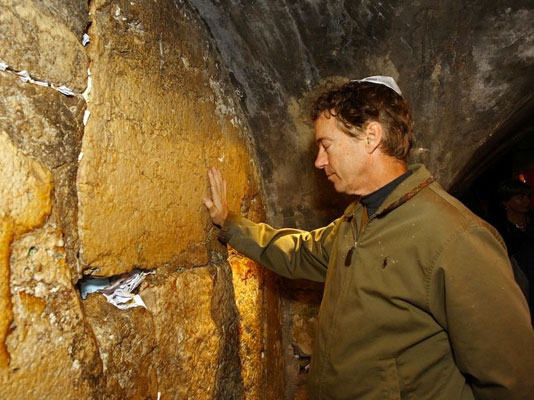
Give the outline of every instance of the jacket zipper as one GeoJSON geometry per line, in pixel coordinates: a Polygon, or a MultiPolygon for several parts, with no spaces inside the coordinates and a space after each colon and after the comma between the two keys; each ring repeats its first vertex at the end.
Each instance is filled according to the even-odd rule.
{"type": "Polygon", "coordinates": [[[358,236],[356,236],[356,230],[355,225],[352,220],[349,221],[353,235],[354,239],[354,244],[348,251],[345,259],[344,266],[349,267],[352,263],[352,257],[356,249],[358,243],[358,239],[359,239],[365,227],[368,223],[374,216],[374,215],[369,219],[368,219],[366,206],[363,207],[362,217],[359,229],[358,236]]]}

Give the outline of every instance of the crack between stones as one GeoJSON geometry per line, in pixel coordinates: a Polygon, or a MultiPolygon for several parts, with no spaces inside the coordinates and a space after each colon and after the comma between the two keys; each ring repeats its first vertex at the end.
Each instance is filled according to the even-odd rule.
{"type": "MultiPolygon", "coordinates": [[[[78,164],[83,160],[83,139],[85,136],[85,132],[90,114],[90,110],[87,108],[90,102],[91,82],[91,76],[90,72],[93,64],[93,46],[90,40],[86,47],[86,51],[88,63],[87,70],[88,74],[87,81],[87,85],[85,90],[81,95],[86,104],[86,108],[84,112],[83,121],[83,129],[81,141],[80,152],[78,155],[78,164]]],[[[78,211],[77,221],[78,225],[76,228],[78,231],[78,240],[79,248],[77,260],[77,271],[78,277],[84,276],[84,269],[89,266],[83,261],[83,252],[82,233],[80,229],[80,221],[82,221],[82,203],[79,195],[80,191],[79,182],[79,166],[78,166],[75,185],[76,185],[76,191],[78,211]]],[[[95,22],[95,17],[96,5],[94,0],[88,0],[88,13],[87,24],[84,30],[84,36],[87,35],[91,37],[92,32],[95,22]]]]}
{"type": "Polygon", "coordinates": [[[61,93],[66,96],[70,97],[79,96],[83,94],[75,92],[71,89],[63,85],[58,86],[46,81],[37,80],[31,77],[31,75],[25,70],[19,70],[0,61],[0,71],[12,74],[17,75],[22,82],[27,83],[33,84],[37,86],[46,87],[51,88],[61,93]]]}
{"type": "MultiPolygon", "coordinates": [[[[79,289],[77,285],[73,284],[74,288],[78,295],[83,322],[87,333],[96,348],[96,357],[100,364],[101,376],[102,374],[101,388],[106,388],[108,377],[106,373],[101,349],[93,328],[86,315],[85,310],[79,289]]],[[[83,93],[76,93],[76,96],[81,97],[86,104],[83,120],[82,142],[80,148],[80,152],[77,158],[79,163],[83,157],[82,146],[88,119],[90,113],[86,106],[90,103],[91,80],[90,71],[93,63],[92,52],[92,47],[90,41],[84,46],[86,49],[88,63],[87,67],[88,77],[86,89],[83,93]]],[[[78,177],[79,171],[79,165],[76,172],[76,179],[75,183],[76,189],[76,199],[78,210],[77,225],[75,229],[78,230],[78,253],[76,257],[76,264],[77,280],[84,276],[84,267],[88,267],[83,261],[83,248],[81,238],[80,226],[82,205],[78,194],[80,190],[78,177]]],[[[88,0],[88,22],[84,30],[84,37],[89,34],[94,23],[95,8],[95,4],[94,0],[88,0]]],[[[101,389],[97,391],[96,396],[101,397],[104,393],[106,389],[101,389]]]]}

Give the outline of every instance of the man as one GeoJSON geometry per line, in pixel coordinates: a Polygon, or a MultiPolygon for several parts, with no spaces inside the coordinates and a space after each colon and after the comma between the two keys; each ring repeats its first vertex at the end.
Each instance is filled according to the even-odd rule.
{"type": "Polygon", "coordinates": [[[515,277],[529,304],[531,315],[531,319],[534,315],[534,222],[530,214],[530,186],[522,181],[513,179],[503,181],[499,184],[497,192],[500,202],[502,208],[502,212],[495,221],[495,226],[501,234],[506,245],[513,269],[515,277]]]}
{"type": "Polygon", "coordinates": [[[477,217],[442,189],[422,165],[407,166],[406,161],[412,138],[412,121],[408,107],[393,79],[388,77],[371,77],[358,81],[352,81],[320,96],[314,103],[312,113],[318,150],[315,166],[324,170],[337,191],[358,196],[341,217],[325,227],[309,232],[291,229],[274,229],[265,224],[257,224],[229,212],[226,203],[226,183],[216,168],[209,171],[212,199],[203,199],[213,222],[221,228],[221,239],[239,251],[285,277],[326,281],[320,312],[310,372],[310,394],[313,399],[411,399],[415,400],[534,399],[534,338],[526,303],[514,279],[503,242],[494,229],[477,217]]]}

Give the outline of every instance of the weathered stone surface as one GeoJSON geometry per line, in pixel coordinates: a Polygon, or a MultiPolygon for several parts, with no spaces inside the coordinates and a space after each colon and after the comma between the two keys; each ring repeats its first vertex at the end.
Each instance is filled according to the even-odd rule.
{"type": "Polygon", "coordinates": [[[97,347],[90,330],[86,326],[77,293],[71,282],[70,270],[66,262],[61,232],[53,222],[49,219],[43,228],[36,229],[22,236],[12,243],[10,260],[11,276],[11,297],[13,304],[14,318],[10,333],[6,341],[10,359],[9,366],[0,371],[0,397],[7,399],[25,398],[30,399],[56,398],[67,399],[101,399],[98,383],[102,369],[97,347]]]}
{"type": "Polygon", "coordinates": [[[9,261],[10,245],[13,237],[18,236],[42,224],[50,212],[51,208],[50,196],[52,187],[50,172],[45,167],[20,153],[13,144],[5,132],[0,131],[0,169],[9,179],[0,179],[0,225],[2,229],[0,244],[0,302],[3,306],[0,310],[0,367],[6,367],[10,358],[5,347],[5,342],[13,316],[10,297],[10,265],[9,261]]]}
{"type": "Polygon", "coordinates": [[[91,333],[86,327],[65,252],[65,239],[61,227],[73,222],[69,217],[69,205],[68,196],[74,197],[76,159],[77,115],[80,111],[80,99],[68,99],[52,89],[23,83],[10,72],[0,72],[0,166],[3,173],[0,182],[0,266],[1,270],[0,285],[0,342],[1,346],[0,397],[8,399],[23,398],[33,399],[50,398],[99,398],[99,385],[95,384],[101,371],[99,355],[91,333]],[[52,212],[60,218],[49,217],[52,212]]]}
{"type": "Polygon", "coordinates": [[[139,292],[148,309],[138,308],[122,311],[107,303],[101,294],[92,294],[84,304],[88,318],[97,338],[107,383],[106,392],[107,398],[122,399],[126,398],[155,399],[160,391],[162,399],[206,399],[230,397],[217,397],[217,373],[222,364],[221,355],[224,334],[212,316],[216,313],[223,313],[228,303],[212,304],[215,295],[214,267],[203,267],[171,273],[162,272],[147,278],[139,292]]]}
{"type": "MultiPolygon", "coordinates": [[[[10,287],[9,295],[13,304],[13,320],[9,335],[5,341],[9,358],[9,366],[3,364],[0,373],[0,383],[2,398],[81,398],[91,398],[96,390],[92,383],[99,371],[98,353],[85,328],[76,293],[71,282],[70,271],[66,263],[61,232],[50,222],[42,229],[36,229],[50,213],[51,174],[46,168],[16,151],[5,133],[0,136],[2,152],[1,163],[2,170],[7,172],[12,181],[2,180],[0,184],[14,184],[8,189],[2,187],[3,198],[7,202],[2,204],[3,220],[12,226],[16,236],[12,243],[8,267],[10,274],[3,274],[10,287]]],[[[6,315],[11,310],[2,308],[2,327],[7,322],[6,315]]],[[[9,253],[9,248],[3,244],[2,251],[9,253]]],[[[6,281],[2,280],[2,288],[6,288],[6,281]]],[[[9,308],[9,301],[2,300],[9,308]]],[[[1,258],[5,260],[5,252],[1,258]]]]}
{"type": "Polygon", "coordinates": [[[212,315],[213,319],[216,323],[221,340],[219,355],[217,362],[217,370],[216,385],[213,398],[236,399],[241,399],[245,398],[243,379],[243,367],[241,363],[241,352],[242,346],[239,331],[240,327],[239,322],[239,312],[236,305],[236,298],[234,289],[231,269],[226,261],[221,261],[216,264],[217,267],[214,272],[213,277],[215,285],[212,300],[212,315]]]}
{"type": "MultiPolygon", "coordinates": [[[[0,398],[124,399],[173,398],[215,399],[262,398],[264,334],[263,276],[258,266],[241,258],[233,273],[200,200],[207,192],[206,167],[217,164],[232,182],[230,194],[232,208],[255,218],[263,218],[252,152],[245,136],[245,125],[235,104],[228,80],[215,61],[218,56],[209,44],[207,31],[184,4],[178,7],[172,2],[93,2],[92,61],[93,87],[87,97],[91,114],[81,155],[83,97],[66,97],[51,88],[22,83],[13,70],[27,69],[33,77],[81,91],[85,88],[87,59],[79,41],[85,29],[88,3],[53,0],[41,2],[0,0],[0,59],[12,68],[0,74],[0,170],[7,172],[0,180],[0,343],[7,346],[0,355],[0,398]],[[91,273],[110,275],[129,270],[134,266],[163,267],[140,289],[149,309],[117,310],[100,295],[90,295],[82,308],[74,284],[86,265],[91,273]],[[84,264],[78,264],[78,184],[80,194],[84,264]],[[79,153],[83,166],[76,183],[79,153]],[[212,262],[211,266],[188,268],[212,262]]],[[[268,345],[278,351],[275,335],[270,334],[268,345]]],[[[268,353],[274,366],[279,352],[268,353]]]]}
{"type": "Polygon", "coordinates": [[[87,1],[81,0],[70,1],[52,0],[45,1],[33,0],[0,0],[0,59],[16,71],[27,70],[34,79],[51,83],[57,86],[65,85],[70,88],[81,93],[85,89],[87,81],[87,70],[88,60],[81,42],[83,33],[87,24],[87,1]]]}
{"type": "MultiPolygon", "coordinates": [[[[85,105],[83,99],[76,97],[67,97],[52,89],[21,82],[15,74],[10,72],[0,72],[0,131],[4,130],[20,151],[43,164],[52,172],[54,184],[52,199],[53,207],[56,211],[56,221],[63,232],[68,262],[72,269],[73,280],[77,280],[81,274],[76,257],[78,251],[76,174],[83,130],[82,118],[85,105]]],[[[6,180],[9,190],[13,182],[6,180]]]]}
{"type": "Polygon", "coordinates": [[[316,292],[312,292],[305,295],[301,294],[291,306],[291,313],[293,317],[291,329],[291,337],[294,350],[294,353],[301,358],[309,358],[312,354],[313,342],[318,313],[318,306],[320,303],[320,296],[318,296],[316,292]]]}
{"type": "MultiPolygon", "coordinates": [[[[209,399],[215,397],[217,368],[220,361],[221,335],[213,318],[212,300],[214,293],[213,271],[208,268],[197,268],[170,275],[160,286],[150,285],[140,293],[153,315],[155,328],[154,335],[158,344],[159,354],[157,367],[158,387],[164,398],[188,398],[209,399]]],[[[227,304],[219,304],[221,312],[227,304]]]]}
{"type": "Polygon", "coordinates": [[[170,0],[157,3],[145,0],[126,6],[117,1],[93,3],[90,52],[92,60],[92,89],[88,108],[91,112],[83,141],[83,158],[80,164],[78,179],[80,206],[80,232],[83,261],[95,275],[112,275],[132,269],[134,265],[151,268],[167,263],[204,266],[208,261],[206,232],[211,226],[201,201],[208,189],[206,170],[209,165],[218,165],[232,182],[228,191],[232,209],[248,208],[257,191],[253,162],[231,95],[226,95],[224,82],[214,60],[215,54],[204,39],[203,27],[184,6],[177,6],[170,0]]]}
{"type": "MultiPolygon", "coordinates": [[[[10,201],[16,195],[17,179],[2,177],[0,193],[8,193],[9,204],[0,221],[0,271],[1,331],[11,358],[9,366],[6,351],[1,376],[1,398],[124,398],[155,399],[160,391],[163,399],[180,398],[259,398],[262,378],[263,282],[252,264],[238,270],[256,271],[244,280],[237,274],[234,287],[230,265],[224,261],[224,248],[218,244],[200,199],[207,193],[206,167],[218,164],[232,181],[231,207],[256,218],[261,217],[262,204],[257,200],[258,184],[244,128],[210,46],[203,27],[186,8],[176,8],[172,2],[161,5],[95,1],[92,52],[93,91],[88,96],[91,113],[81,161],[98,169],[98,174],[80,172],[79,186],[84,197],[80,202],[97,208],[79,210],[82,220],[98,228],[83,237],[87,243],[105,247],[121,241],[134,249],[134,257],[123,257],[123,249],[112,255],[115,269],[99,270],[99,262],[89,263],[88,270],[109,275],[131,269],[133,265],[149,266],[166,265],[140,291],[149,309],[121,311],[109,305],[101,295],[91,295],[85,303],[86,319],[73,284],[82,272],[77,266],[77,200],[76,175],[83,127],[81,122],[85,104],[81,97],[68,98],[51,89],[21,82],[11,70],[0,72],[0,131],[12,158],[28,160],[48,171],[47,203],[36,193],[47,213],[33,225],[19,229],[11,215],[33,215],[34,205],[10,201]],[[119,218],[125,216],[137,221],[137,232],[119,218]],[[105,187],[104,198],[92,198],[94,188],[105,187]],[[189,270],[191,265],[206,264],[211,260],[218,264],[189,270]],[[99,165],[108,158],[122,162],[99,165]],[[109,202],[109,188],[118,188],[109,202]],[[109,213],[105,206],[118,209],[118,214],[109,213]],[[140,185],[129,192],[131,181],[140,185]],[[178,264],[187,268],[175,273],[178,264]],[[176,38],[184,39],[177,47],[176,38]]],[[[62,10],[58,1],[16,4],[6,1],[0,18],[8,23],[26,21],[31,35],[47,30],[61,48],[72,33],[83,34],[79,24],[85,9],[76,3],[62,10]],[[65,35],[63,42],[53,34],[65,35]],[[52,27],[51,20],[61,22],[52,27]]],[[[0,58],[15,69],[23,69],[14,63],[31,36],[17,36],[0,58]]],[[[36,78],[57,82],[39,75],[40,67],[50,66],[48,49],[42,49],[38,60],[30,50],[22,59],[37,67],[29,72],[36,78]]]]}
{"type": "Polygon", "coordinates": [[[158,385],[155,364],[155,359],[157,355],[157,344],[154,333],[154,324],[150,312],[141,307],[128,310],[121,310],[107,302],[104,296],[100,294],[90,294],[83,304],[87,320],[91,326],[97,341],[103,368],[100,383],[106,386],[103,390],[106,399],[157,399],[158,385]]]}
{"type": "Polygon", "coordinates": [[[232,278],[235,295],[235,302],[239,316],[239,354],[241,361],[242,375],[245,399],[261,399],[261,386],[263,369],[264,348],[263,325],[265,319],[263,302],[264,294],[263,268],[249,259],[232,250],[228,260],[232,270],[232,278]]]}
{"type": "Polygon", "coordinates": [[[51,17],[58,21],[62,24],[66,26],[81,40],[82,36],[86,29],[89,22],[88,9],[88,1],[76,0],[68,0],[70,1],[60,0],[32,1],[28,1],[41,13],[51,17]]]}
{"type": "Polygon", "coordinates": [[[2,197],[2,203],[0,203],[0,216],[11,222],[14,232],[19,235],[42,224],[51,211],[51,203],[52,177],[50,171],[41,164],[25,156],[14,146],[6,132],[0,132],[0,168],[7,178],[0,182],[0,193],[2,197]]]}
{"type": "Polygon", "coordinates": [[[13,319],[12,304],[11,304],[9,280],[10,276],[9,258],[10,254],[10,245],[13,237],[12,226],[6,219],[0,217],[0,368],[4,368],[8,365],[9,359],[9,355],[5,347],[5,340],[9,331],[9,327],[13,319]]]}

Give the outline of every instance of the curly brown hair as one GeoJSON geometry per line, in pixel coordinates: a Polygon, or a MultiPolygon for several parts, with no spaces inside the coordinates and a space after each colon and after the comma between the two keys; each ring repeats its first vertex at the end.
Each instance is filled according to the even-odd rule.
{"type": "Polygon", "coordinates": [[[314,122],[323,112],[328,117],[332,116],[336,118],[339,128],[349,136],[360,138],[364,128],[368,122],[377,121],[383,125],[383,136],[379,148],[386,154],[406,162],[413,140],[413,122],[408,105],[404,98],[391,89],[384,85],[368,82],[351,81],[321,94],[312,104],[311,117],[314,122]]]}

